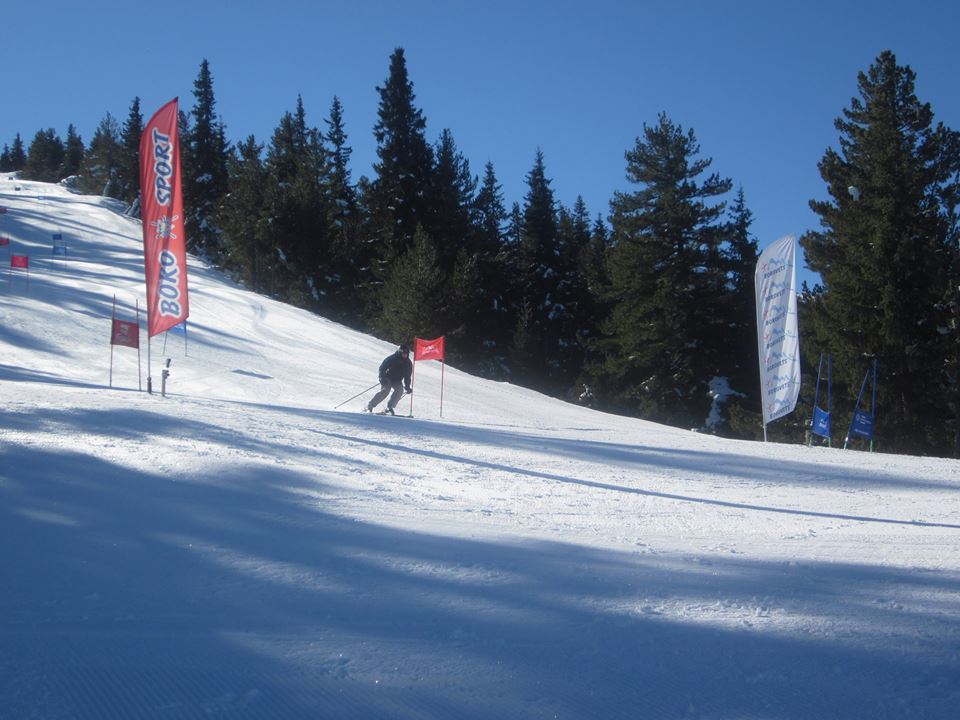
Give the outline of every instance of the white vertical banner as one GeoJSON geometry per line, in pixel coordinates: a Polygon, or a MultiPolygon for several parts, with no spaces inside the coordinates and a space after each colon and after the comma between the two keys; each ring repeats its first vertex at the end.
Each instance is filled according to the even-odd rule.
{"type": "Polygon", "coordinates": [[[797,306],[796,244],[794,236],[789,235],[774,242],[760,254],[755,273],[755,285],[762,408],[765,440],[767,424],[791,412],[795,407],[801,384],[797,306]]]}

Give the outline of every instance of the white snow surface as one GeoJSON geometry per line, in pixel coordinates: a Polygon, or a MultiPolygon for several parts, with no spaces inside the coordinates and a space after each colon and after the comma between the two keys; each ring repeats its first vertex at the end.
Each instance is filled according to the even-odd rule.
{"type": "Polygon", "coordinates": [[[144,301],[140,223],[118,213],[108,201],[4,176],[0,181],[0,235],[12,237],[11,252],[30,255],[30,278],[0,260],[0,718],[262,718],[960,718],[960,473],[954,460],[732,441],[593,411],[445,367],[441,410],[441,364],[417,362],[411,417],[380,417],[360,412],[373,392],[333,409],[372,383],[393,345],[247,291],[191,256],[189,332],[151,339],[154,394],[146,393],[146,336],[142,333],[143,392],[138,391],[138,351],[115,347],[111,390],[109,331],[113,295],[124,320],[144,301]],[[63,233],[69,257],[53,258],[51,236],[63,233]],[[162,362],[171,359],[166,398],[160,395],[162,362]]]}

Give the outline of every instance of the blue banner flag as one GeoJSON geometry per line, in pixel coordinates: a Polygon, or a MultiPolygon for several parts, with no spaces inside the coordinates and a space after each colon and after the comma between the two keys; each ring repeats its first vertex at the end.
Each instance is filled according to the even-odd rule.
{"type": "Polygon", "coordinates": [[[814,415],[812,428],[812,432],[823,437],[831,438],[831,413],[825,411],[818,407],[814,407],[814,415]]]}
{"type": "Polygon", "coordinates": [[[854,414],[850,432],[851,435],[856,435],[873,440],[874,422],[874,416],[862,410],[857,410],[854,414]]]}

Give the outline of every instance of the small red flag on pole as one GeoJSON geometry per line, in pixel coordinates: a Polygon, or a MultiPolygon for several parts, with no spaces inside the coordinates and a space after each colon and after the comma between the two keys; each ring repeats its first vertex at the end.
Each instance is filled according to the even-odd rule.
{"type": "MultiPolygon", "coordinates": [[[[441,379],[440,402],[440,417],[442,417],[443,394],[445,359],[445,336],[441,336],[435,339],[427,340],[419,338],[415,338],[414,360],[414,370],[416,360],[428,360],[435,359],[441,361],[441,379]]],[[[412,396],[411,398],[411,414],[412,412],[412,396]]]]}
{"type": "Polygon", "coordinates": [[[114,318],[113,323],[111,339],[111,344],[135,348],[139,349],[139,327],[137,323],[132,321],[126,321],[114,318]]]}
{"type": "Polygon", "coordinates": [[[13,269],[24,270],[27,277],[26,281],[27,287],[27,291],[29,294],[29,283],[30,277],[28,256],[24,255],[16,255],[10,254],[10,269],[8,272],[8,279],[12,274],[13,269]]]}
{"type": "Polygon", "coordinates": [[[110,382],[108,386],[112,387],[113,362],[113,346],[117,345],[138,349],[138,385],[142,391],[141,379],[139,333],[139,302],[136,303],[137,321],[123,321],[116,317],[116,296],[114,296],[111,329],[111,337],[110,382]]]}
{"type": "Polygon", "coordinates": [[[426,340],[419,338],[415,338],[415,360],[424,360],[437,359],[443,361],[445,352],[445,337],[442,336],[433,340],[426,340]]]}

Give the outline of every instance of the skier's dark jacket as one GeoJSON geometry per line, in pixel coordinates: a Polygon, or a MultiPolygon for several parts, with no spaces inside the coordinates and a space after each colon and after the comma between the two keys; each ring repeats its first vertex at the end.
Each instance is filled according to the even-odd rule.
{"type": "Polygon", "coordinates": [[[400,351],[398,351],[384,359],[379,368],[379,377],[382,383],[386,379],[391,385],[395,385],[398,381],[402,380],[404,384],[405,390],[409,391],[411,386],[411,378],[413,365],[409,357],[405,357],[400,351]]]}

